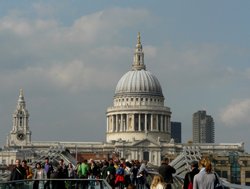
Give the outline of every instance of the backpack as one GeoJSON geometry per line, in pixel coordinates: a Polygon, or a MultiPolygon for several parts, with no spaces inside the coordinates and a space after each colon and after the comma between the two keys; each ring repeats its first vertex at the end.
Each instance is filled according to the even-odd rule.
{"type": "Polygon", "coordinates": [[[188,185],[188,189],[193,189],[193,184],[191,179],[190,174],[188,174],[188,178],[189,182],[188,185]]]}
{"type": "Polygon", "coordinates": [[[215,181],[214,188],[217,189],[221,189],[225,188],[222,186],[216,173],[214,173],[215,177],[215,181]]]}
{"type": "Polygon", "coordinates": [[[116,173],[116,174],[120,175],[124,175],[124,169],[120,167],[119,167],[116,173]]]}

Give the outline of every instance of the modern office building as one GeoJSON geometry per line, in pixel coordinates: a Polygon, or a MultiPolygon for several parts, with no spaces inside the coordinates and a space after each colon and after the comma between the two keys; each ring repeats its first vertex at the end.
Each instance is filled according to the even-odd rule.
{"type": "Polygon", "coordinates": [[[182,129],[181,122],[171,122],[171,139],[174,139],[175,143],[181,143],[182,141],[182,136],[181,138],[182,134],[182,129]]]}
{"type": "Polygon", "coordinates": [[[214,122],[212,116],[208,115],[207,115],[205,110],[200,110],[193,114],[193,143],[214,143],[214,122]]]}

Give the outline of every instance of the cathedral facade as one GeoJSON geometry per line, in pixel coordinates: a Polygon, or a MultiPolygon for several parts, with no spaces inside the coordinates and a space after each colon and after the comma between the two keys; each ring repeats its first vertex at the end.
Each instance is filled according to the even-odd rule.
{"type": "MultiPolygon", "coordinates": [[[[146,69],[144,62],[144,54],[141,42],[140,33],[137,37],[137,42],[134,53],[134,57],[131,69],[121,77],[117,84],[113,100],[113,105],[107,108],[106,117],[107,117],[106,130],[106,142],[80,142],[46,141],[31,141],[31,131],[29,125],[29,115],[24,98],[23,92],[21,89],[19,96],[16,109],[13,114],[13,123],[12,128],[7,138],[5,149],[31,149],[35,151],[44,150],[59,145],[68,149],[74,154],[85,154],[85,158],[89,154],[95,155],[94,159],[106,159],[114,156],[118,157],[122,157],[129,160],[133,159],[142,160],[146,160],[155,165],[159,165],[163,156],[173,157],[172,159],[182,152],[183,148],[192,146],[192,144],[176,144],[171,138],[170,124],[171,114],[170,108],[164,105],[165,100],[160,83],[154,75],[146,69]]],[[[235,151],[244,152],[244,143],[231,143],[229,144],[196,144],[204,153],[216,153],[222,151],[235,151]]],[[[10,160],[6,162],[12,162],[10,160]]]]}

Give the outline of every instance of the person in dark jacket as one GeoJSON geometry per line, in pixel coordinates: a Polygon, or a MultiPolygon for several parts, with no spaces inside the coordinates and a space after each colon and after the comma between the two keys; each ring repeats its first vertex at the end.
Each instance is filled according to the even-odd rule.
{"type": "MultiPolygon", "coordinates": [[[[26,179],[26,169],[23,167],[22,167],[20,159],[16,159],[15,164],[16,164],[12,171],[11,170],[10,181],[12,181],[22,180],[26,179]]],[[[14,183],[12,184],[15,189],[23,189],[23,184],[25,183],[14,183]]]]}
{"type": "Polygon", "coordinates": [[[158,170],[160,175],[163,177],[166,184],[166,189],[171,189],[171,185],[173,182],[173,178],[172,173],[173,175],[176,171],[174,167],[173,169],[173,167],[169,165],[169,160],[170,159],[166,158],[162,161],[161,165],[158,170]]]}
{"type": "Polygon", "coordinates": [[[183,189],[188,189],[190,181],[192,184],[193,182],[194,176],[199,173],[198,164],[198,162],[197,161],[193,161],[192,163],[191,161],[191,171],[187,173],[186,174],[184,178],[184,182],[183,189]]]}
{"type": "Polygon", "coordinates": [[[110,162],[108,168],[107,166],[106,172],[105,174],[107,175],[106,179],[110,186],[114,189],[115,187],[115,180],[116,170],[114,166],[114,163],[112,162],[110,162]]]}

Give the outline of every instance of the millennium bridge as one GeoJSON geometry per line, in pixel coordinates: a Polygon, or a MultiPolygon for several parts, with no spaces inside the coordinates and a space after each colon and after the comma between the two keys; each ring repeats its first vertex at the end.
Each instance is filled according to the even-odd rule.
{"type": "MultiPolygon", "coordinates": [[[[172,186],[173,189],[181,189],[184,181],[185,174],[190,171],[190,165],[192,161],[199,161],[202,156],[198,147],[185,147],[180,155],[179,155],[172,161],[169,164],[175,168],[177,172],[173,176],[174,182],[172,186]]],[[[77,164],[77,160],[72,156],[68,150],[61,146],[56,147],[52,147],[47,150],[41,151],[34,161],[29,165],[34,168],[37,162],[43,162],[47,156],[53,164],[57,164],[60,159],[63,159],[66,164],[71,163],[75,167],[77,164]]],[[[11,172],[2,172],[0,175],[0,189],[13,189],[12,183],[23,183],[23,189],[32,189],[33,184],[34,180],[30,179],[17,181],[8,181],[8,178],[11,172]]],[[[91,182],[96,184],[90,188],[92,189],[112,189],[105,179],[86,179],[91,182]]],[[[250,189],[250,186],[246,186],[234,184],[227,182],[224,178],[219,178],[224,188],[237,189],[250,189]]],[[[158,174],[156,166],[148,164],[149,174],[150,179],[156,174],[158,174]]],[[[85,179],[63,179],[66,183],[72,181],[81,181],[85,179]]],[[[49,179],[53,181],[60,180],[60,179],[49,179]]]]}

